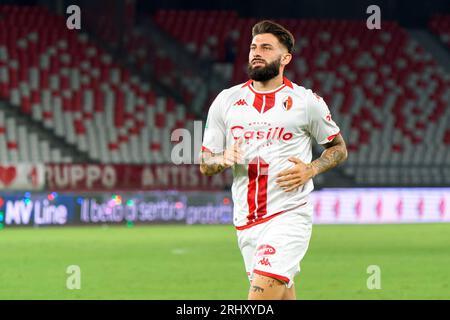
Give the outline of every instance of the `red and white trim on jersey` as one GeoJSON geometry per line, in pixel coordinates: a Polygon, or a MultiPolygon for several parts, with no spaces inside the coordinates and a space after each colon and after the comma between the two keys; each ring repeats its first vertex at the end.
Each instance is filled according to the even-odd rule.
{"type": "Polygon", "coordinates": [[[263,271],[255,269],[254,268],[253,273],[268,277],[273,278],[274,278],[283,282],[287,284],[290,282],[290,279],[286,277],[279,275],[263,271]]]}
{"type": "Polygon", "coordinates": [[[275,217],[284,213],[298,208],[306,204],[306,202],[303,203],[293,208],[288,209],[280,212],[275,213],[265,217],[261,216],[260,216],[256,219],[252,219],[250,218],[254,216],[253,214],[249,214],[247,217],[248,221],[246,225],[240,226],[235,226],[236,230],[243,230],[257,225],[268,221],[275,217]]]}
{"type": "Polygon", "coordinates": [[[202,152],[208,152],[212,153],[210,149],[209,149],[204,146],[202,146],[201,149],[202,152]]]}
{"type": "MultiPolygon", "coordinates": [[[[267,91],[267,93],[277,92],[284,88],[286,86],[291,87],[289,88],[293,89],[293,85],[291,81],[285,77],[283,77],[283,85],[273,91],[267,91]]],[[[257,93],[262,93],[255,90],[254,89],[251,84],[252,84],[253,80],[251,79],[248,80],[248,81],[244,83],[241,88],[248,86],[252,92],[257,93]]],[[[265,91],[264,93],[266,93],[265,91]]]]}
{"type": "Polygon", "coordinates": [[[275,94],[280,91],[286,87],[293,88],[292,82],[284,77],[283,80],[283,84],[279,87],[271,91],[267,91],[261,92],[255,90],[252,85],[253,80],[249,80],[241,87],[243,88],[247,87],[255,94],[255,98],[252,105],[260,113],[266,112],[271,109],[275,106],[275,94]]]}
{"type": "Polygon", "coordinates": [[[328,137],[327,140],[331,142],[334,138],[340,134],[340,132],[337,133],[328,137]]]}

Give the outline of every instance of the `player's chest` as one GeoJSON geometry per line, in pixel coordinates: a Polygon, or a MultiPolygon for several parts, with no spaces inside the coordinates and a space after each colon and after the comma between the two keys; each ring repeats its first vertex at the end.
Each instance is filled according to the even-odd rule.
{"type": "Polygon", "coordinates": [[[305,112],[306,108],[305,101],[291,94],[280,92],[275,94],[259,95],[251,93],[238,96],[232,99],[228,103],[225,118],[225,126],[230,129],[236,126],[259,128],[268,127],[278,127],[290,130],[300,129],[306,125],[306,117],[305,112]]]}

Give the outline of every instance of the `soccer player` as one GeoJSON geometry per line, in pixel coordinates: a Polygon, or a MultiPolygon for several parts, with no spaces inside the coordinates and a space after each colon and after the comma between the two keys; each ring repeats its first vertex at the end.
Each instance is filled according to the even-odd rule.
{"type": "Polygon", "coordinates": [[[315,93],[290,81],[283,76],[284,69],[291,62],[294,43],[293,35],[282,26],[266,19],[253,26],[248,65],[249,80],[245,83],[224,90],[216,97],[209,110],[202,145],[200,171],[205,175],[213,175],[231,167],[233,171],[232,195],[234,204],[233,221],[237,232],[238,242],[250,282],[249,299],[295,299],[294,276],[300,272],[300,263],[307,250],[311,235],[313,207],[308,201],[308,195],[313,189],[313,177],[336,166],[347,158],[346,145],[325,101],[315,93]],[[320,157],[311,162],[313,139],[325,148],[320,157]]]}

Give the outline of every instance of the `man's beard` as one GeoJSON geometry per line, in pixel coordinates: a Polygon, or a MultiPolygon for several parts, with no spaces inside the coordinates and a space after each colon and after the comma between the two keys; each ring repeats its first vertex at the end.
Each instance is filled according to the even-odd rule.
{"type": "Polygon", "coordinates": [[[247,67],[247,72],[250,79],[261,82],[266,82],[279,75],[279,71],[281,63],[281,56],[280,58],[270,63],[263,67],[253,68],[250,62],[247,67]]]}

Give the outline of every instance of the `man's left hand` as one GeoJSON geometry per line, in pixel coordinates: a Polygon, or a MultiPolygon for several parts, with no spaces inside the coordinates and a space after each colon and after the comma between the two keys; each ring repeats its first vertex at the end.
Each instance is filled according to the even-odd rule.
{"type": "Polygon", "coordinates": [[[289,192],[297,189],[304,184],[315,175],[313,166],[310,164],[306,164],[299,159],[294,157],[291,157],[287,160],[294,163],[294,167],[281,171],[277,176],[276,183],[287,192],[289,192]]]}

